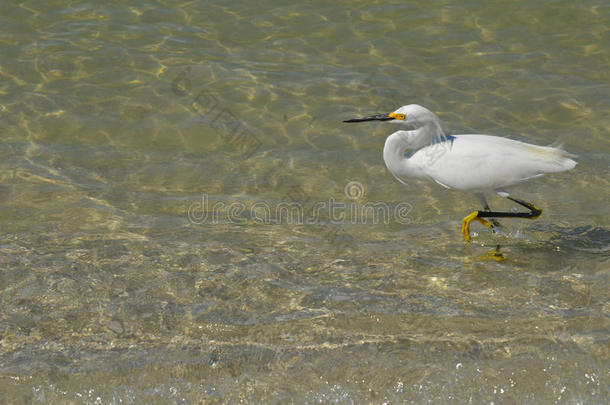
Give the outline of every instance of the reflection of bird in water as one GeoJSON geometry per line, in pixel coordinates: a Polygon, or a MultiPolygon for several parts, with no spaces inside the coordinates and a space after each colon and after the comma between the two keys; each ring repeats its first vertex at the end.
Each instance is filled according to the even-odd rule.
{"type": "Polygon", "coordinates": [[[388,169],[403,184],[407,178],[431,179],[445,187],[475,193],[481,200],[484,206],[483,210],[475,210],[463,219],[461,232],[467,241],[471,240],[469,228],[471,221],[476,220],[490,228],[499,225],[494,218],[536,218],[543,212],[535,205],[511,196],[504,189],[548,173],[559,172],[574,168],[576,164],[572,155],[559,148],[547,146],[539,146],[496,136],[474,134],[470,135],[445,135],[436,115],[422,106],[411,104],[402,107],[391,113],[347,120],[343,122],[386,121],[409,125],[413,130],[400,130],[390,135],[386,140],[383,153],[384,160],[388,169]],[[494,192],[528,209],[528,212],[505,212],[491,211],[485,197],[488,192],[494,192]]]}

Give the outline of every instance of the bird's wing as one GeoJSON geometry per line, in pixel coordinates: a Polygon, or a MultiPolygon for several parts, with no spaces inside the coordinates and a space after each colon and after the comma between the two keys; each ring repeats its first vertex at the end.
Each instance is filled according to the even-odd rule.
{"type": "Polygon", "coordinates": [[[576,164],[571,155],[559,148],[538,146],[500,137],[484,135],[459,135],[453,136],[451,141],[436,143],[421,149],[411,157],[427,175],[438,183],[446,187],[473,191],[494,189],[506,187],[549,173],[572,169],[576,164]]]}

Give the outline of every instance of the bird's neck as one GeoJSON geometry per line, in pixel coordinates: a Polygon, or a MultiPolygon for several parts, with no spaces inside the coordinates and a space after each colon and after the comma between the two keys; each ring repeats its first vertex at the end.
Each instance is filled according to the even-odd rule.
{"type": "Polygon", "coordinates": [[[399,179],[406,177],[417,177],[420,172],[409,159],[412,153],[405,156],[406,151],[414,152],[437,141],[442,138],[444,134],[440,126],[431,123],[411,131],[398,131],[389,136],[385,142],[383,154],[385,163],[388,169],[399,179]]]}
{"type": "Polygon", "coordinates": [[[388,169],[397,179],[401,180],[402,177],[409,177],[410,167],[410,163],[405,156],[405,152],[409,146],[409,139],[411,139],[413,131],[397,131],[389,136],[386,140],[383,151],[383,155],[384,161],[388,169]]]}

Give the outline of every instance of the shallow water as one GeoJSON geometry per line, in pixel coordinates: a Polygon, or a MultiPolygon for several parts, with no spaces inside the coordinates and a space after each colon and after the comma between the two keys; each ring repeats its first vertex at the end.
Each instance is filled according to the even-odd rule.
{"type": "MultiPolygon", "coordinates": [[[[129,6],[110,1],[82,2],[69,6],[57,1],[10,2],[0,17],[0,225],[0,400],[10,403],[217,403],[229,402],[300,403],[446,403],[603,403],[609,396],[609,225],[610,7],[601,1],[467,2],[318,2],[290,5],[271,0],[257,3],[148,1],[129,6]],[[385,168],[381,156],[384,139],[394,128],[386,125],[340,123],[345,118],[390,111],[407,102],[425,105],[440,116],[448,133],[488,133],[539,144],[560,143],[580,161],[575,170],[542,178],[513,190],[545,211],[538,220],[504,221],[501,234],[492,234],[475,223],[472,244],[464,243],[459,232],[461,218],[479,205],[475,197],[425,182],[398,183],[385,168]],[[498,244],[505,260],[496,262],[488,253],[498,244]]],[[[511,208],[496,196],[489,201],[495,209],[511,208]]]]}

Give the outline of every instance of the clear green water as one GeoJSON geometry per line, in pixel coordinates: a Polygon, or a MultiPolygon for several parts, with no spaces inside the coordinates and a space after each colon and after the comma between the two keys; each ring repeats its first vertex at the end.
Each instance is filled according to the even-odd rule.
{"type": "MultiPolygon", "coordinates": [[[[420,403],[603,403],[609,398],[609,248],[610,8],[605,1],[315,2],[131,2],[4,1],[0,20],[0,400],[4,403],[420,403]],[[474,197],[417,180],[403,187],[387,171],[380,155],[385,137],[395,128],[387,125],[347,125],[340,121],[363,114],[387,112],[407,103],[419,103],[438,113],[450,133],[488,133],[541,144],[561,143],[579,158],[577,169],[527,183],[513,192],[545,210],[537,221],[504,221],[503,235],[493,235],[475,224],[474,243],[466,244],[459,233],[460,219],[479,204],[474,197]],[[500,243],[505,261],[485,260],[487,251],[500,243]],[[344,217],[335,218],[320,205],[339,207],[344,217]]],[[[493,197],[491,207],[510,208],[505,202],[493,197]]]]}

